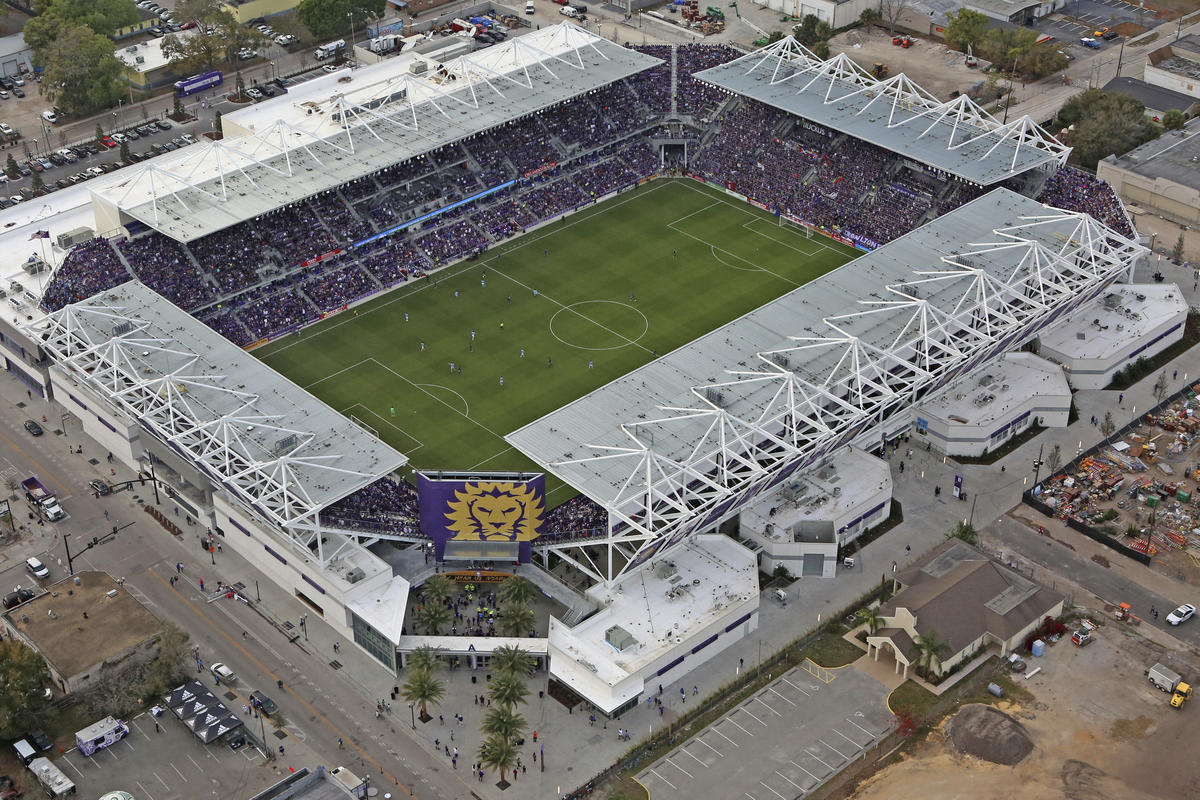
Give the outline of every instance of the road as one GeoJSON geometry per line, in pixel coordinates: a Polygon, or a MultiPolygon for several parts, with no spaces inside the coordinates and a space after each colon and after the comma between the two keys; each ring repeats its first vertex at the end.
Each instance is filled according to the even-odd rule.
{"type": "MultiPolygon", "coordinates": [[[[273,746],[285,745],[284,766],[347,765],[361,777],[370,776],[375,786],[388,785],[395,796],[458,798],[468,795],[462,780],[404,734],[408,714],[392,713],[379,718],[374,714],[375,698],[353,681],[359,670],[339,670],[300,637],[290,643],[269,608],[259,615],[246,604],[230,600],[210,601],[213,580],[234,555],[201,553],[197,541],[203,530],[181,524],[184,534],[177,540],[140,509],[140,502],[155,503],[149,485],[97,499],[85,488],[88,480],[98,477],[115,480],[134,476],[112,475],[104,452],[80,434],[79,422],[69,415],[62,419],[55,407],[31,397],[13,378],[0,379],[0,475],[19,480],[34,473],[58,494],[70,517],[59,523],[42,525],[30,518],[24,498],[13,501],[19,536],[1,545],[8,569],[0,573],[0,581],[30,585],[21,563],[30,555],[39,555],[51,568],[51,583],[68,576],[64,540],[69,536],[76,570],[99,569],[125,579],[125,587],[158,616],[173,621],[189,633],[205,664],[223,660],[238,674],[231,706],[238,710],[251,689],[262,689],[278,702],[283,721],[281,738],[255,718],[246,717],[247,727],[257,735],[262,728],[273,746]],[[94,532],[128,524],[113,540],[94,548],[83,549],[94,532]],[[46,413],[46,435],[32,438],[21,426],[25,418],[40,420],[46,413]],[[180,561],[186,564],[182,578],[173,588],[169,581],[180,561]],[[199,582],[206,574],[209,579],[204,593],[199,582]]],[[[166,493],[160,493],[163,513],[173,516],[166,493]]],[[[360,656],[356,653],[343,656],[349,662],[360,656]]]]}

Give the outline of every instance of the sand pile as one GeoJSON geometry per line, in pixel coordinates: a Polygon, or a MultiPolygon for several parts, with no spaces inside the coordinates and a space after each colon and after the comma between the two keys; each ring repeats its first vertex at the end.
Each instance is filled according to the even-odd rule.
{"type": "Polygon", "coordinates": [[[959,711],[950,722],[947,729],[951,741],[957,751],[997,764],[1014,765],[1024,759],[1033,750],[1033,740],[1025,727],[1008,715],[990,706],[982,705],[968,705],[959,711]]]}

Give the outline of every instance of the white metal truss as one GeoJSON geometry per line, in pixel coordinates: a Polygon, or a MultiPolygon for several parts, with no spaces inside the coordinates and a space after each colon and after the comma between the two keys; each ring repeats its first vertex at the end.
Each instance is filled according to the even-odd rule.
{"type": "Polygon", "coordinates": [[[588,443],[589,454],[552,463],[549,468],[586,464],[607,474],[615,462],[627,476],[606,505],[611,520],[608,535],[583,542],[550,544],[540,548],[568,561],[593,578],[610,583],[647,560],[737,511],[741,503],[793,472],[814,465],[848,443],[876,444],[917,401],[968,371],[1021,345],[1045,326],[1124,275],[1145,249],[1083,213],[1050,210],[995,230],[987,241],[965,244],[961,252],[928,266],[916,265],[910,277],[886,287],[891,299],[862,299],[857,309],[823,318],[828,333],[791,337],[787,346],[754,354],[759,366],[727,371],[728,379],[691,388],[695,403],[681,407],[658,406],[661,416],[621,425],[621,441],[588,443]],[[1052,226],[1053,236],[1039,235],[1041,226],[1052,226]],[[985,260],[993,267],[988,272],[976,264],[985,260]],[[996,261],[1006,266],[998,278],[996,261]]]}
{"type": "Polygon", "coordinates": [[[885,79],[876,78],[843,53],[822,61],[789,36],[730,63],[745,66],[745,74],[765,76],[771,85],[784,84],[795,87],[797,93],[819,94],[824,106],[853,107],[855,116],[873,119],[883,111],[885,127],[917,129],[917,140],[927,138],[936,130],[948,131],[946,146],[949,151],[959,150],[982,142],[991,146],[976,149],[979,162],[990,158],[998,147],[1012,145],[1011,170],[1015,167],[1023,150],[1033,149],[1049,155],[1058,166],[1065,166],[1071,150],[1026,115],[1005,124],[965,95],[943,102],[902,73],[885,79]]]}
{"type": "Polygon", "coordinates": [[[212,362],[173,339],[155,335],[153,326],[127,305],[104,301],[103,296],[84,303],[69,305],[37,324],[42,346],[71,377],[138,422],[151,435],[185,458],[247,507],[285,533],[296,547],[326,566],[355,539],[331,535],[319,525],[319,511],[330,503],[313,498],[312,487],[334,476],[349,477],[351,485],[366,486],[380,475],[345,467],[346,454],[328,449],[328,436],[287,424],[283,414],[263,412],[260,394],[228,385],[233,382],[212,370],[212,362]]]}

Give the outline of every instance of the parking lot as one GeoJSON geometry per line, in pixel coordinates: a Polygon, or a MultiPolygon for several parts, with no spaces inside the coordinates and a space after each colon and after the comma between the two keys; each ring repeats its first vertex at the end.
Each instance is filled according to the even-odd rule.
{"type": "Polygon", "coordinates": [[[52,761],[76,784],[79,797],[96,797],[120,788],[146,800],[171,800],[203,796],[232,797],[247,797],[277,781],[285,767],[278,762],[267,762],[259,751],[248,744],[235,751],[218,742],[205,746],[178,720],[168,713],[158,719],[158,731],[152,715],[144,714],[130,722],[130,734],[118,743],[86,757],[74,750],[52,761]]]}
{"type": "Polygon", "coordinates": [[[1077,40],[1084,37],[1095,38],[1094,33],[1107,27],[1114,29],[1125,23],[1139,24],[1139,15],[1143,26],[1153,25],[1155,14],[1150,8],[1140,12],[1137,5],[1118,0],[1076,0],[1055,14],[1053,19],[1041,19],[1035,28],[1063,40],[1077,40]]]}
{"type": "Polygon", "coordinates": [[[791,670],[636,776],[653,799],[708,797],[743,798],[750,800],[785,800],[809,794],[880,741],[896,724],[886,705],[887,687],[852,667],[830,671],[814,666],[812,673],[801,667],[791,670]]]}

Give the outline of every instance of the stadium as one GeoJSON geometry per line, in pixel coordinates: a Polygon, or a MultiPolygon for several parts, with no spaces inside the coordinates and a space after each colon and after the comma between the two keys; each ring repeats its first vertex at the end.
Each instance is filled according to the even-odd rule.
{"type": "MultiPolygon", "coordinates": [[[[196,520],[393,672],[423,643],[478,664],[496,646],[515,643],[545,659],[556,683],[612,716],[636,703],[650,684],[676,680],[756,628],[761,571],[832,577],[845,547],[889,516],[890,474],[875,452],[911,431],[950,451],[921,412],[1051,329],[1061,330],[1124,281],[1145,252],[1120,202],[1105,184],[1066,166],[1069,150],[1027,117],[1003,123],[964,96],[942,102],[902,75],[879,81],[843,55],[821,61],[789,37],[747,55],[722,45],[619,45],[565,22],[465,56],[407,55],[293,85],[287,95],[224,115],[224,135],[6,211],[12,309],[0,331],[8,373],[68,412],[121,463],[158,482],[196,520]],[[568,610],[528,637],[417,636],[407,629],[409,592],[440,568],[461,577],[523,573],[568,610]]],[[[1179,337],[1146,325],[1122,335],[1143,356],[1179,337]]],[[[1034,421],[1026,409],[984,433],[998,443],[1034,421]]],[[[1083,375],[1088,357],[1064,344],[1060,368],[1083,375]]]]}

